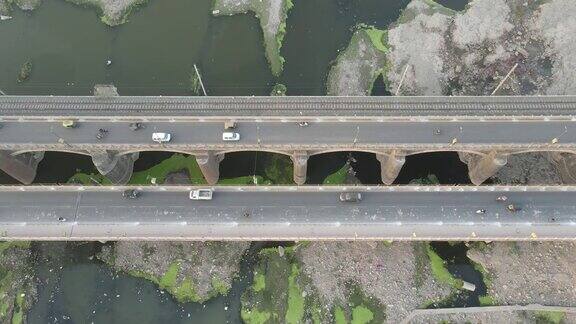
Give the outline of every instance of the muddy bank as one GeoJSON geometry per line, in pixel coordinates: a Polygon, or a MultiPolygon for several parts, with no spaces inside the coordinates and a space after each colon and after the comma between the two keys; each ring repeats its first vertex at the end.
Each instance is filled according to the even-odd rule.
{"type": "Polygon", "coordinates": [[[35,301],[37,295],[36,278],[32,264],[32,255],[29,242],[0,242],[0,322],[16,324],[26,323],[26,315],[27,311],[35,301]]]}
{"type": "Polygon", "coordinates": [[[293,5],[291,0],[268,0],[264,1],[258,0],[216,0],[214,6],[213,15],[218,16],[240,14],[246,13],[251,10],[259,19],[263,34],[265,53],[270,65],[273,76],[279,76],[283,69],[284,59],[281,55],[280,51],[286,30],[286,19],[289,11],[293,5]]]}
{"type": "Polygon", "coordinates": [[[117,242],[111,245],[104,246],[98,257],[116,270],[124,272],[137,277],[142,277],[155,283],[170,293],[180,302],[203,302],[219,294],[226,295],[231,286],[233,280],[238,273],[241,259],[249,246],[249,242],[117,242]]]}
{"type": "Polygon", "coordinates": [[[462,284],[448,273],[442,260],[425,244],[374,242],[312,242],[298,244],[294,246],[265,249],[260,254],[260,260],[254,272],[254,283],[243,296],[242,318],[248,323],[261,323],[267,320],[291,323],[314,322],[335,322],[350,321],[363,323],[398,322],[414,309],[424,307],[449,297],[462,284]]]}
{"type": "Polygon", "coordinates": [[[470,259],[482,266],[485,272],[486,285],[493,304],[500,305],[517,305],[538,304],[550,306],[576,306],[576,290],[573,285],[576,280],[576,269],[573,265],[576,261],[576,243],[566,242],[492,242],[494,243],[473,245],[467,254],[470,259]]]}
{"type": "Polygon", "coordinates": [[[41,4],[42,0],[0,0],[0,15],[4,16],[9,17],[13,9],[14,5],[22,10],[29,11],[35,9],[41,4]]]}
{"type": "MultiPolygon", "coordinates": [[[[139,6],[144,4],[149,0],[65,0],[77,5],[84,6],[93,7],[97,10],[102,22],[110,26],[116,26],[127,22],[129,14],[139,6]]],[[[12,9],[12,5],[14,4],[23,10],[35,10],[42,2],[42,0],[0,0],[0,15],[9,16],[12,9]]]]}

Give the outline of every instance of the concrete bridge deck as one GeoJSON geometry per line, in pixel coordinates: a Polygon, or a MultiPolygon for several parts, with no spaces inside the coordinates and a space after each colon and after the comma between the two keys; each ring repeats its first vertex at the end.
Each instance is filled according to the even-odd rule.
{"type": "Polygon", "coordinates": [[[408,186],[362,186],[348,187],[296,186],[282,187],[213,187],[214,192],[212,201],[195,201],[188,199],[189,190],[196,187],[174,186],[141,187],[141,197],[134,199],[123,198],[122,191],[130,187],[23,186],[1,186],[0,191],[0,235],[4,239],[67,240],[341,240],[368,239],[405,240],[570,240],[576,239],[576,186],[522,187],[482,186],[478,187],[408,186]],[[364,200],[357,203],[347,203],[339,201],[339,193],[348,191],[361,192],[364,200]],[[517,211],[512,212],[507,208],[512,203],[517,211]],[[497,201],[502,196],[508,197],[505,202],[497,201]]]}
{"type": "Polygon", "coordinates": [[[116,184],[126,183],[131,176],[133,163],[142,151],[171,151],[194,155],[208,183],[215,184],[219,176],[219,163],[226,153],[238,151],[266,151],[289,155],[294,163],[294,183],[304,184],[306,180],[307,161],[310,155],[340,151],[361,151],[375,153],[382,167],[382,183],[392,184],[408,155],[442,151],[458,152],[462,161],[468,165],[470,179],[475,184],[481,184],[506,163],[508,155],[529,152],[547,152],[557,165],[576,165],[576,100],[576,96],[518,97],[19,97],[3,96],[0,100],[0,168],[23,183],[32,183],[43,151],[59,151],[90,155],[99,171],[116,184]],[[236,142],[222,141],[225,122],[235,121],[240,140],[236,142]],[[171,142],[161,144],[152,142],[152,132],[166,132],[172,134],[171,142]],[[74,129],[61,126],[63,119],[74,119],[78,124],[74,129]],[[140,122],[145,128],[135,131],[130,129],[130,122],[140,122]],[[103,136],[96,136],[101,128],[107,131],[103,136]]]}

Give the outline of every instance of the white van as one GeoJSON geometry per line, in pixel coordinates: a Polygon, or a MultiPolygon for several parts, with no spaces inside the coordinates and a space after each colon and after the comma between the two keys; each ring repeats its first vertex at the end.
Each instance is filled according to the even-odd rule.
{"type": "Polygon", "coordinates": [[[211,200],[212,198],[213,193],[212,189],[196,189],[198,190],[194,190],[190,191],[189,198],[192,200],[211,200]]]}
{"type": "Polygon", "coordinates": [[[170,133],[166,133],[161,132],[157,133],[153,133],[152,136],[152,140],[159,143],[168,142],[171,140],[171,135],[170,133]]]}
{"type": "Polygon", "coordinates": [[[225,141],[239,141],[240,139],[240,134],[235,132],[224,132],[222,135],[222,140],[225,141]]]}

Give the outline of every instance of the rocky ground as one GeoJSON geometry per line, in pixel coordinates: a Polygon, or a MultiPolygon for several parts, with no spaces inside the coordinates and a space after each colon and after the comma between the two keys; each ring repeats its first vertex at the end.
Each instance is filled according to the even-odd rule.
{"type": "Polygon", "coordinates": [[[226,294],[230,288],[233,278],[238,274],[240,261],[249,246],[249,242],[126,242],[122,241],[103,247],[99,258],[115,269],[139,277],[143,277],[152,281],[175,296],[177,300],[183,302],[187,301],[202,302],[218,294],[226,294]]]}
{"type": "Polygon", "coordinates": [[[262,323],[267,320],[274,322],[299,323],[310,322],[322,323],[331,322],[381,323],[385,320],[391,323],[399,322],[412,310],[448,298],[457,287],[444,280],[451,275],[445,277],[439,273],[447,274],[442,261],[424,244],[375,242],[308,242],[285,248],[281,247],[266,249],[260,253],[260,260],[254,272],[254,284],[244,293],[242,317],[246,323],[262,323]]]}
{"type": "MultiPolygon", "coordinates": [[[[386,84],[391,93],[399,95],[524,95],[541,95],[546,94],[567,95],[576,93],[576,58],[572,54],[576,48],[576,20],[564,12],[576,12],[576,2],[569,0],[534,1],[514,0],[472,0],[466,10],[457,13],[430,0],[412,0],[397,21],[389,29],[383,44],[387,51],[383,58],[375,58],[377,46],[359,38],[358,33],[354,34],[349,46],[340,56],[330,72],[328,82],[328,95],[368,95],[372,86],[373,76],[384,71],[386,84]],[[363,50],[360,55],[356,55],[360,45],[363,50]],[[372,49],[364,48],[371,45],[372,49]]],[[[547,154],[529,153],[509,157],[507,165],[491,179],[496,183],[507,184],[552,184],[574,182],[576,166],[572,161],[557,161],[547,154]]]]}
{"type": "Polygon", "coordinates": [[[538,153],[523,153],[525,154],[510,155],[508,158],[508,163],[503,167],[492,177],[492,181],[497,184],[526,185],[540,185],[549,184],[549,185],[565,183],[559,173],[557,168],[544,154],[538,153]]]}
{"type": "Polygon", "coordinates": [[[287,15],[292,6],[292,0],[216,0],[214,6],[213,14],[217,16],[240,14],[250,11],[254,12],[260,23],[263,33],[266,56],[270,64],[273,75],[279,76],[283,69],[284,58],[281,55],[280,50],[285,33],[287,15]]]}
{"type": "Polygon", "coordinates": [[[468,252],[468,257],[483,267],[487,273],[487,283],[488,293],[498,305],[519,305],[536,304],[555,306],[576,306],[576,269],[574,265],[576,261],[576,243],[568,242],[495,242],[488,244],[471,248],[468,252]]]}
{"type": "MultiPolygon", "coordinates": [[[[95,7],[101,11],[101,21],[110,26],[114,26],[122,24],[126,22],[129,15],[133,9],[141,5],[145,4],[148,0],[65,0],[78,5],[95,7]]],[[[10,16],[9,15],[12,9],[12,4],[15,3],[21,10],[34,10],[41,4],[42,0],[0,0],[0,15],[10,16]]]]}
{"type": "Polygon", "coordinates": [[[31,265],[32,257],[28,242],[0,242],[0,322],[5,323],[20,324],[26,322],[26,311],[32,305],[36,298],[37,293],[35,275],[31,265]]]}
{"type": "Polygon", "coordinates": [[[572,68],[575,60],[567,55],[574,45],[572,33],[565,31],[576,30],[576,24],[566,15],[554,16],[563,10],[574,10],[574,1],[553,0],[541,6],[541,1],[505,0],[473,0],[464,12],[453,12],[426,0],[413,0],[395,25],[389,31],[390,58],[391,66],[387,77],[395,90],[404,76],[400,94],[431,95],[490,95],[513,68],[513,72],[496,93],[500,95],[569,94],[576,78],[572,68]],[[557,83],[562,83],[566,87],[559,87],[557,83]],[[408,65],[408,73],[403,73],[408,65]],[[556,36],[568,34],[571,36],[556,36]]]}
{"type": "Polygon", "coordinates": [[[329,305],[345,304],[348,298],[349,288],[350,283],[357,284],[360,290],[367,295],[377,299],[385,308],[387,322],[396,323],[403,318],[412,310],[423,306],[431,301],[437,301],[450,296],[450,288],[434,278],[426,252],[419,248],[418,244],[404,243],[388,244],[384,242],[314,242],[301,249],[298,254],[302,262],[303,272],[308,276],[321,297],[329,305]]]}
{"type": "Polygon", "coordinates": [[[353,35],[349,45],[338,57],[334,66],[330,71],[328,76],[327,95],[344,95],[348,96],[361,95],[369,95],[373,84],[376,78],[384,71],[386,64],[386,53],[387,49],[384,44],[386,43],[386,33],[375,29],[361,29],[356,31],[353,35]]]}

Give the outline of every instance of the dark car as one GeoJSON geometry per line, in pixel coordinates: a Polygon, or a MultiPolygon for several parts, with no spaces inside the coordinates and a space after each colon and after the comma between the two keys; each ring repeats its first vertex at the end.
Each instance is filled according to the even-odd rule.
{"type": "Polygon", "coordinates": [[[135,199],[139,197],[140,197],[141,193],[140,191],[133,189],[130,189],[123,191],[123,197],[127,199],[135,199]]]}
{"type": "Polygon", "coordinates": [[[358,192],[342,192],[339,197],[340,201],[345,202],[360,202],[362,199],[362,194],[358,192]]]}
{"type": "Polygon", "coordinates": [[[129,127],[132,131],[136,131],[141,129],[145,127],[139,122],[133,122],[135,123],[130,123],[129,127]]]}

